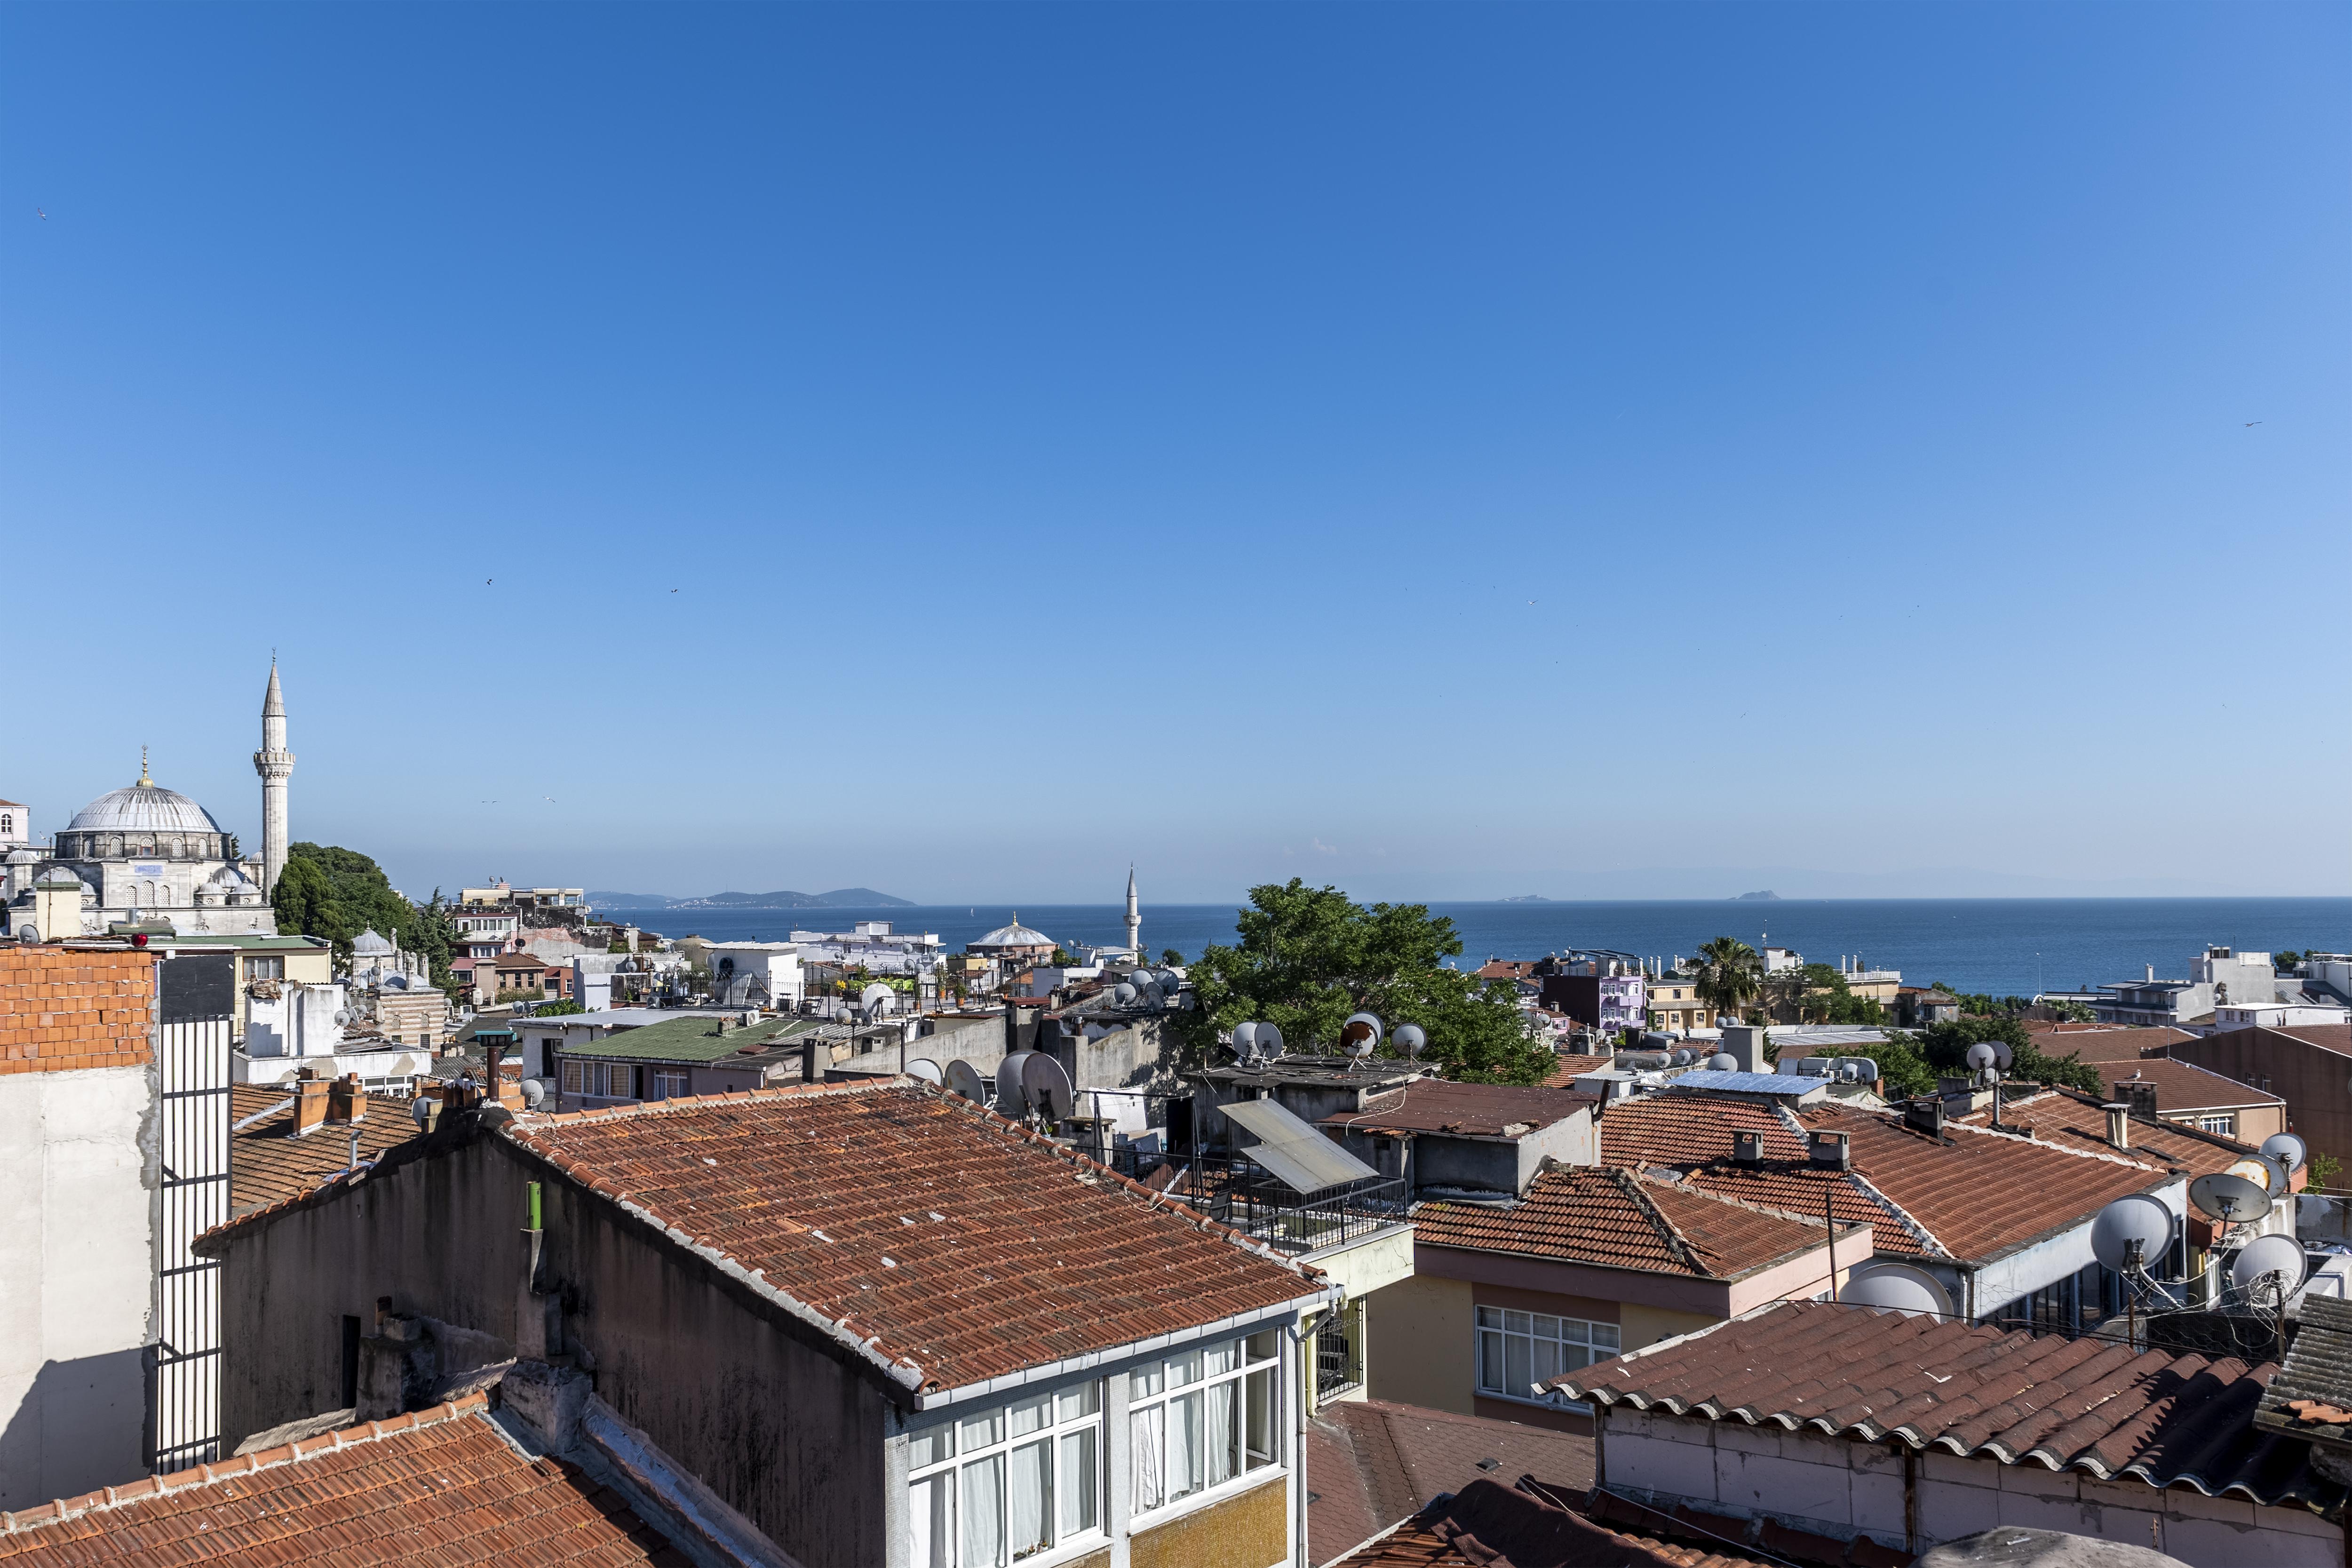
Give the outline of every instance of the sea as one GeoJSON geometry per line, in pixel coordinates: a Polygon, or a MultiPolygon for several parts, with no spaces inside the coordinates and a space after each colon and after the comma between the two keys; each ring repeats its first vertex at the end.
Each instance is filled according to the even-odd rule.
{"type": "MultiPolygon", "coordinates": [[[[1899,970],[1907,984],[1939,983],[1964,992],[2025,995],[2142,978],[2152,964],[2158,978],[2187,978],[2189,962],[2211,943],[2260,952],[2352,951],[2352,898],[2179,898],[1474,902],[1432,904],[1431,911],[1451,920],[1464,944],[1464,968],[1495,958],[1533,959],[1570,948],[1604,948],[1671,961],[1721,935],[1796,949],[1811,963],[1858,959],[1868,968],[1899,970]]],[[[630,909],[614,906],[596,912],[674,938],[694,933],[716,940],[785,940],[793,929],[845,931],[856,921],[887,920],[898,930],[934,933],[953,950],[1015,917],[1011,906],[831,907],[802,910],[630,909]]],[[[1236,941],[1234,905],[1143,905],[1143,942],[1154,957],[1171,947],[1192,960],[1209,943],[1236,941]]],[[[1122,905],[1021,906],[1021,921],[1069,945],[1123,942],[1122,905]]]]}

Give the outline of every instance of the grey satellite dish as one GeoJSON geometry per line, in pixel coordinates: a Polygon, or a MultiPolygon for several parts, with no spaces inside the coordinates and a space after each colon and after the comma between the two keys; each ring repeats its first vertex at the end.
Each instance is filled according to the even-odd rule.
{"type": "Polygon", "coordinates": [[[1068,1075],[1055,1058],[1041,1053],[1030,1053],[1022,1072],[1025,1100],[1034,1112],[1057,1122],[1069,1120],[1075,1110],[1074,1089],[1068,1075]]]}
{"type": "Polygon", "coordinates": [[[1688,1066],[1693,1059],[1695,1053],[1686,1048],[1677,1048],[1671,1053],[1670,1065],[1678,1067],[1688,1066]]]}
{"type": "Polygon", "coordinates": [[[1172,992],[1182,984],[1182,978],[1171,969],[1161,969],[1154,973],[1154,980],[1163,990],[1172,992]]]}
{"type": "Polygon", "coordinates": [[[16,933],[17,941],[26,944],[37,944],[41,940],[39,931],[35,924],[27,922],[19,926],[16,933]]]}
{"type": "Polygon", "coordinates": [[[2012,1047],[2004,1042],[1993,1041],[1992,1044],[1996,1052],[1996,1066],[2005,1072],[2014,1064],[2014,1053],[2012,1047]]]}
{"type": "Polygon", "coordinates": [[[1990,1044],[1980,1042],[1971,1046],[1968,1050],[1965,1058],[1967,1066],[1972,1070],[1980,1072],[1997,1066],[1999,1054],[1990,1044]]]}
{"type": "Polygon", "coordinates": [[[1738,1070],[1738,1065],[1737,1059],[1727,1052],[1717,1052],[1708,1058],[1706,1065],[1709,1070],[1727,1072],[1738,1070]]]}
{"type": "Polygon", "coordinates": [[[2259,1185],[2268,1194],[2274,1197],[2285,1190],[2288,1174],[2276,1161],[2255,1154],[2243,1157],[2233,1163],[2225,1173],[2259,1185]]]}
{"type": "Polygon", "coordinates": [[[1134,986],[1139,991],[1144,987],[1151,984],[1153,977],[1147,970],[1136,969],[1128,973],[1125,977],[1127,983],[1134,986]]]}
{"type": "Polygon", "coordinates": [[[1418,1025],[1405,1024],[1396,1027],[1391,1036],[1392,1046],[1399,1054],[1409,1058],[1416,1058],[1426,1049],[1427,1038],[1425,1031],[1418,1025]]]}
{"type": "Polygon", "coordinates": [[[340,1008],[333,1014],[333,1023],[340,1027],[348,1026],[352,1020],[354,1015],[347,1008],[340,1008]]]}
{"type": "Polygon", "coordinates": [[[985,1105],[989,1102],[986,1080],[969,1062],[961,1058],[954,1058],[948,1063],[945,1071],[945,1085],[950,1091],[968,1100],[976,1105],[985,1105]]]}
{"type": "Polygon", "coordinates": [[[1137,1002],[1139,994],[1138,989],[1134,984],[1122,983],[1114,988],[1112,994],[1115,1002],[1121,1006],[1132,1005],[1137,1002]]]}
{"type": "Polygon", "coordinates": [[[1023,1050],[1007,1054],[1001,1061],[995,1076],[995,1104],[1009,1115],[1016,1114],[1026,1105],[1024,1091],[1024,1074],[1028,1059],[1035,1053],[1023,1050]]]}
{"type": "Polygon", "coordinates": [[[1839,1300],[1845,1304],[1891,1310],[1907,1314],[1953,1315],[1950,1297],[1939,1281],[1924,1271],[1900,1264],[1879,1264],[1852,1277],[1839,1293],[1839,1300]]]}
{"type": "Polygon", "coordinates": [[[2260,1237],[2241,1249],[2230,1270],[2232,1283],[2242,1295],[2252,1297],[2258,1288],[2275,1289],[2281,1300],[2303,1282],[2307,1262],[2299,1244],[2293,1237],[2276,1235],[2260,1237]]]}
{"type": "MultiPolygon", "coordinates": [[[[412,1101],[411,1115],[413,1121],[421,1128],[427,1124],[430,1113],[428,1100],[420,1095],[412,1101]]],[[[527,1084],[526,1090],[530,1087],[527,1084]]]]}
{"type": "Polygon", "coordinates": [[[1383,1031],[1381,1021],[1375,1016],[1367,1012],[1359,1012],[1349,1016],[1342,1026],[1339,1036],[1340,1047],[1350,1057],[1360,1059],[1369,1057],[1376,1047],[1383,1031]]]}
{"type": "Polygon", "coordinates": [[[2113,1200],[2095,1216],[2090,1241],[2095,1258],[2112,1272],[2124,1273],[2133,1241],[2138,1243],[2138,1256],[2142,1268],[2158,1266],[2170,1248],[2174,1233],[2174,1215],[2161,1202],[2147,1194],[2133,1194],[2113,1200]]]}
{"type": "Polygon", "coordinates": [[[906,1070],[908,1075],[925,1082],[936,1085],[945,1085],[945,1075],[938,1063],[929,1058],[917,1058],[908,1064],[906,1070]]]}
{"type": "Polygon", "coordinates": [[[1244,1062],[1254,1062],[1257,1054],[1256,1041],[1259,1026],[1255,1022],[1244,1022],[1235,1026],[1232,1032],[1232,1047],[1244,1062]]]}
{"type": "Polygon", "coordinates": [[[2307,1162],[2307,1149],[2303,1140],[2292,1133],[2282,1132],[2266,1139],[2260,1147],[2260,1152],[2266,1157],[2284,1160],[2289,1171],[2305,1167],[2307,1162]]]}
{"type": "Polygon", "coordinates": [[[1256,1025],[1255,1037],[1256,1047],[1262,1059],[1271,1060],[1281,1056],[1285,1047],[1284,1037],[1278,1026],[1270,1022],[1261,1022],[1256,1025]]]}
{"type": "Polygon", "coordinates": [[[871,1016],[879,1016],[895,1006],[896,994],[888,985],[876,983],[865,986],[860,994],[860,1007],[871,1016]]]}
{"type": "Polygon", "coordinates": [[[2202,1213],[2231,1223],[2257,1220],[2268,1215],[2273,1205],[2269,1194],[2263,1186],[2240,1175],[2224,1172],[2197,1177],[2189,1185],[2190,1200],[2202,1213]]]}
{"type": "Polygon", "coordinates": [[[534,1079],[526,1079],[520,1087],[527,1109],[537,1110],[544,1101],[547,1092],[547,1086],[541,1080],[534,1079]]]}

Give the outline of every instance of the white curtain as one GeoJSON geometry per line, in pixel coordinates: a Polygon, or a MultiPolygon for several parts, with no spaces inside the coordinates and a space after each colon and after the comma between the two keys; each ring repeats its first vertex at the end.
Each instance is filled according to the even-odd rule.
{"type": "Polygon", "coordinates": [[[953,1568],[953,1471],[947,1471],[914,1483],[910,1489],[910,1514],[913,1540],[911,1559],[916,1568],[953,1568]]]}
{"type": "Polygon", "coordinates": [[[1171,1498],[1181,1498],[1201,1489],[1203,1484],[1204,1457],[1202,1450],[1202,1393],[1197,1392],[1168,1401],[1167,1464],[1171,1498]]]}
{"type": "Polygon", "coordinates": [[[1059,1484],[1061,1532],[1065,1539],[1096,1528],[1099,1489],[1096,1428],[1089,1427],[1062,1436],[1059,1484]]]}
{"type": "Polygon", "coordinates": [[[1003,1568],[1005,1562],[1003,1523],[1001,1495],[1004,1458],[1000,1454],[962,1467],[961,1507],[963,1517],[964,1568],[1003,1568]]]}
{"type": "Polygon", "coordinates": [[[1213,1386],[1208,1390],[1207,1484],[1214,1485],[1232,1478],[1240,1469],[1234,1449],[1238,1426],[1236,1407],[1241,1392],[1241,1384],[1237,1381],[1213,1386]]]}
{"type": "Polygon", "coordinates": [[[1164,1406],[1156,1405],[1134,1413],[1131,1418],[1132,1509],[1139,1512],[1159,1507],[1167,1498],[1161,1437],[1164,1406]]]}
{"type": "Polygon", "coordinates": [[[1053,1445],[1047,1440],[1013,1448],[1010,1456],[1007,1492],[1008,1533],[1011,1557],[1017,1560],[1052,1543],[1053,1445]]]}

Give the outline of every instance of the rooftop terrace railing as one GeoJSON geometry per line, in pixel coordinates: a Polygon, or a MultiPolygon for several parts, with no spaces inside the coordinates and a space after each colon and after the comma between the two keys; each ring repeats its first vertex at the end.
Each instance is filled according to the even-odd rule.
{"type": "Polygon", "coordinates": [[[1372,1178],[1312,1194],[1300,1194],[1244,1157],[1213,1153],[1195,1158],[1121,1148],[1112,1151],[1108,1163],[1119,1173],[1153,1186],[1169,1188],[1193,1208],[1279,1250],[1299,1256],[1350,1243],[1409,1220],[1411,1205],[1408,1184],[1401,1178],[1372,1178]]]}

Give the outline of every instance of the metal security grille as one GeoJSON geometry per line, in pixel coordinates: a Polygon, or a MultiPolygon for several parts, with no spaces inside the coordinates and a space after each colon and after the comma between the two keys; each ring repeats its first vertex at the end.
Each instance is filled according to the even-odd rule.
{"type": "Polygon", "coordinates": [[[161,1215],[149,1401],[150,1469],[161,1475],[220,1459],[220,1379],[222,1347],[219,1262],[194,1256],[190,1244],[205,1231],[227,1220],[230,1205],[229,1140],[231,1021],[227,1016],[173,1020],[168,963],[158,985],[165,994],[155,1049],[161,1080],[160,1156],[161,1215]]]}
{"type": "Polygon", "coordinates": [[[1349,1387],[1356,1381],[1353,1371],[1351,1349],[1345,1311],[1336,1310],[1326,1316],[1313,1335],[1316,1362],[1317,1398],[1327,1398],[1349,1387]]]}

